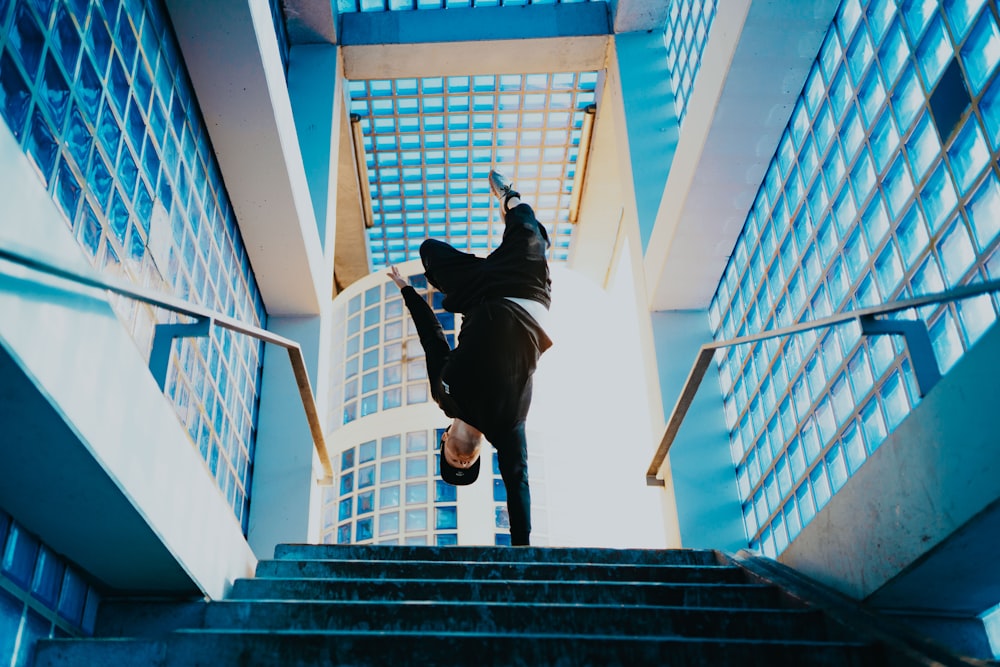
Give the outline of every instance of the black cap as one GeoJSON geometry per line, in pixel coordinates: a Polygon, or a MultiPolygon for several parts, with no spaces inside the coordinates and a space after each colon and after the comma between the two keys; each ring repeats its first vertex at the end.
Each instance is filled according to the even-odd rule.
{"type": "Polygon", "coordinates": [[[457,486],[469,485],[475,482],[479,474],[481,458],[477,458],[475,462],[467,468],[459,468],[451,466],[445,459],[443,446],[439,453],[439,464],[441,476],[445,482],[457,486]]]}

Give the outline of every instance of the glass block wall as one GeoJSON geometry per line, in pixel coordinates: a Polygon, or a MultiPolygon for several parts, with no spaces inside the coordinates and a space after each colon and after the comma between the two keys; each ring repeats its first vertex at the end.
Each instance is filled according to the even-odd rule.
{"type": "MultiPolygon", "coordinates": [[[[329,416],[329,432],[362,417],[406,405],[424,404],[431,400],[424,355],[415,328],[398,290],[392,282],[385,282],[347,299],[346,304],[337,308],[334,317],[332,350],[338,355],[333,364],[329,416]]],[[[442,309],[443,294],[428,287],[423,274],[409,277],[410,284],[426,297],[438,316],[450,345],[454,347],[457,328],[455,315],[442,309]]]]}
{"type": "Polygon", "coordinates": [[[675,102],[675,109],[679,123],[683,124],[694,83],[701,65],[702,57],[716,13],[716,0],[671,0],[663,37],[666,48],[667,60],[675,102]]]}
{"type": "Polygon", "coordinates": [[[4,512],[0,511],[0,664],[16,667],[29,667],[34,664],[34,644],[37,639],[56,637],[89,636],[93,633],[100,596],[77,569],[66,562],[4,512]]]}
{"type": "Polygon", "coordinates": [[[488,187],[488,173],[494,165],[506,175],[535,211],[551,239],[550,261],[567,261],[574,226],[569,222],[569,204],[584,110],[596,100],[597,72],[464,76],[350,82],[351,112],[361,117],[373,210],[373,227],[368,230],[373,270],[418,257],[419,244],[428,237],[443,240],[464,251],[484,256],[499,246],[504,231],[500,210],[488,187]]]}
{"type": "MultiPolygon", "coordinates": [[[[1000,277],[1000,185],[997,158],[1000,147],[1000,35],[996,2],[952,0],[945,3],[843,0],[811,71],[710,306],[710,321],[717,340],[820,318],[830,313],[948,289],[955,286],[1000,277]]],[[[716,354],[749,545],[771,556],[780,553],[919,401],[910,364],[896,336],[862,337],[854,324],[752,345],[737,346],[716,354]]],[[[987,295],[904,314],[927,322],[940,368],[945,373],[997,318],[997,297],[987,295]]]]}
{"type": "MultiPolygon", "coordinates": [[[[100,272],[179,297],[260,327],[266,317],[252,269],[162,0],[0,0],[0,114],[24,151],[90,261],[100,272]]],[[[175,343],[166,392],[245,530],[258,396],[261,343],[217,328],[211,337],[175,343]]],[[[155,323],[174,319],[169,315],[122,297],[112,303],[143,355],[149,353],[155,323]]]]}
{"type": "Polygon", "coordinates": [[[337,0],[337,11],[341,13],[348,12],[369,12],[429,9],[441,9],[479,7],[514,6],[522,6],[534,4],[559,4],[563,2],[593,2],[605,0],[337,0]]]}
{"type": "Polygon", "coordinates": [[[428,429],[390,434],[341,451],[337,486],[327,490],[323,524],[323,542],[328,543],[347,544],[354,543],[368,544],[453,545],[458,543],[457,489],[439,478],[437,451],[443,429],[428,429]]]}

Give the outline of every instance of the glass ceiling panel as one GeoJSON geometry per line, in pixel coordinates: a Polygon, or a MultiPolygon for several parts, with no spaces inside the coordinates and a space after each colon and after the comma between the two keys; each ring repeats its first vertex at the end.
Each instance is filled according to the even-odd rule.
{"type": "Polygon", "coordinates": [[[461,250],[484,256],[496,248],[502,239],[503,227],[500,210],[489,190],[488,173],[494,165],[511,180],[548,231],[551,242],[549,261],[567,261],[573,230],[568,218],[572,184],[585,107],[595,102],[598,72],[516,75],[493,75],[350,81],[351,112],[361,118],[373,212],[373,227],[368,229],[373,271],[420,256],[417,249],[425,238],[438,238],[461,250]]]}
{"type": "Polygon", "coordinates": [[[390,11],[482,7],[540,5],[566,4],[607,0],[337,0],[337,8],[339,13],[353,12],[375,12],[390,11]]]}

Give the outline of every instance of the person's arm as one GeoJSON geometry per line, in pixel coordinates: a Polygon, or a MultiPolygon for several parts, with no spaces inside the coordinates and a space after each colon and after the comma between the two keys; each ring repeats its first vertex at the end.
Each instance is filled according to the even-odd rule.
{"type": "Polygon", "coordinates": [[[531,523],[530,510],[530,494],[527,463],[527,447],[524,422],[522,422],[496,442],[492,442],[497,451],[500,471],[507,492],[507,506],[510,525],[511,542],[512,546],[528,546],[530,542],[531,523]]]}
{"type": "Polygon", "coordinates": [[[437,399],[437,388],[444,364],[451,350],[440,322],[429,305],[399,273],[394,265],[388,275],[399,288],[404,301],[416,327],[421,345],[425,353],[426,363],[432,395],[437,399]]]}

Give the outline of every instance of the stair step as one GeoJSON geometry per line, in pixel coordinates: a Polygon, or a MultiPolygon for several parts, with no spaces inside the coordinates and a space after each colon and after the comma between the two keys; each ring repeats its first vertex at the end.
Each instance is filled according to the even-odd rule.
{"type": "Polygon", "coordinates": [[[205,627],[215,629],[319,631],[351,631],[501,633],[542,633],[553,630],[583,635],[709,637],[776,639],[792,637],[803,640],[824,640],[830,638],[824,617],[818,611],[794,609],[711,609],[707,608],[600,605],[452,602],[432,603],[349,601],[328,602],[318,601],[227,601],[210,603],[206,610],[205,627]]]}
{"type": "Polygon", "coordinates": [[[719,565],[718,555],[712,550],[658,549],[622,549],[565,547],[440,546],[366,545],[334,545],[278,544],[275,550],[275,560],[417,560],[506,563],[528,562],[630,564],[719,565]]]}
{"type": "Polygon", "coordinates": [[[710,664],[716,667],[745,667],[806,664],[819,667],[870,666],[885,664],[880,652],[864,643],[833,642],[658,638],[626,638],[607,635],[580,636],[568,634],[511,635],[478,633],[322,632],[260,632],[180,631],[160,640],[117,640],[89,641],[61,639],[38,642],[35,667],[150,667],[215,667],[269,665],[300,667],[316,665],[350,665],[354,667],[391,664],[434,665],[511,666],[649,664],[710,664]]]}
{"type": "Polygon", "coordinates": [[[235,581],[229,600],[383,600],[412,601],[543,602],[558,603],[712,607],[717,608],[781,608],[778,591],[771,586],[755,584],[667,583],[646,582],[530,581],[396,579],[391,578],[336,580],[296,578],[286,579],[243,579],[235,581]]]}
{"type": "Polygon", "coordinates": [[[739,583],[746,581],[744,571],[736,566],[708,565],[579,563],[528,562],[518,563],[491,563],[475,561],[389,560],[288,560],[259,561],[256,573],[258,578],[367,578],[416,579],[527,580],[586,580],[595,581],[739,583]]]}

